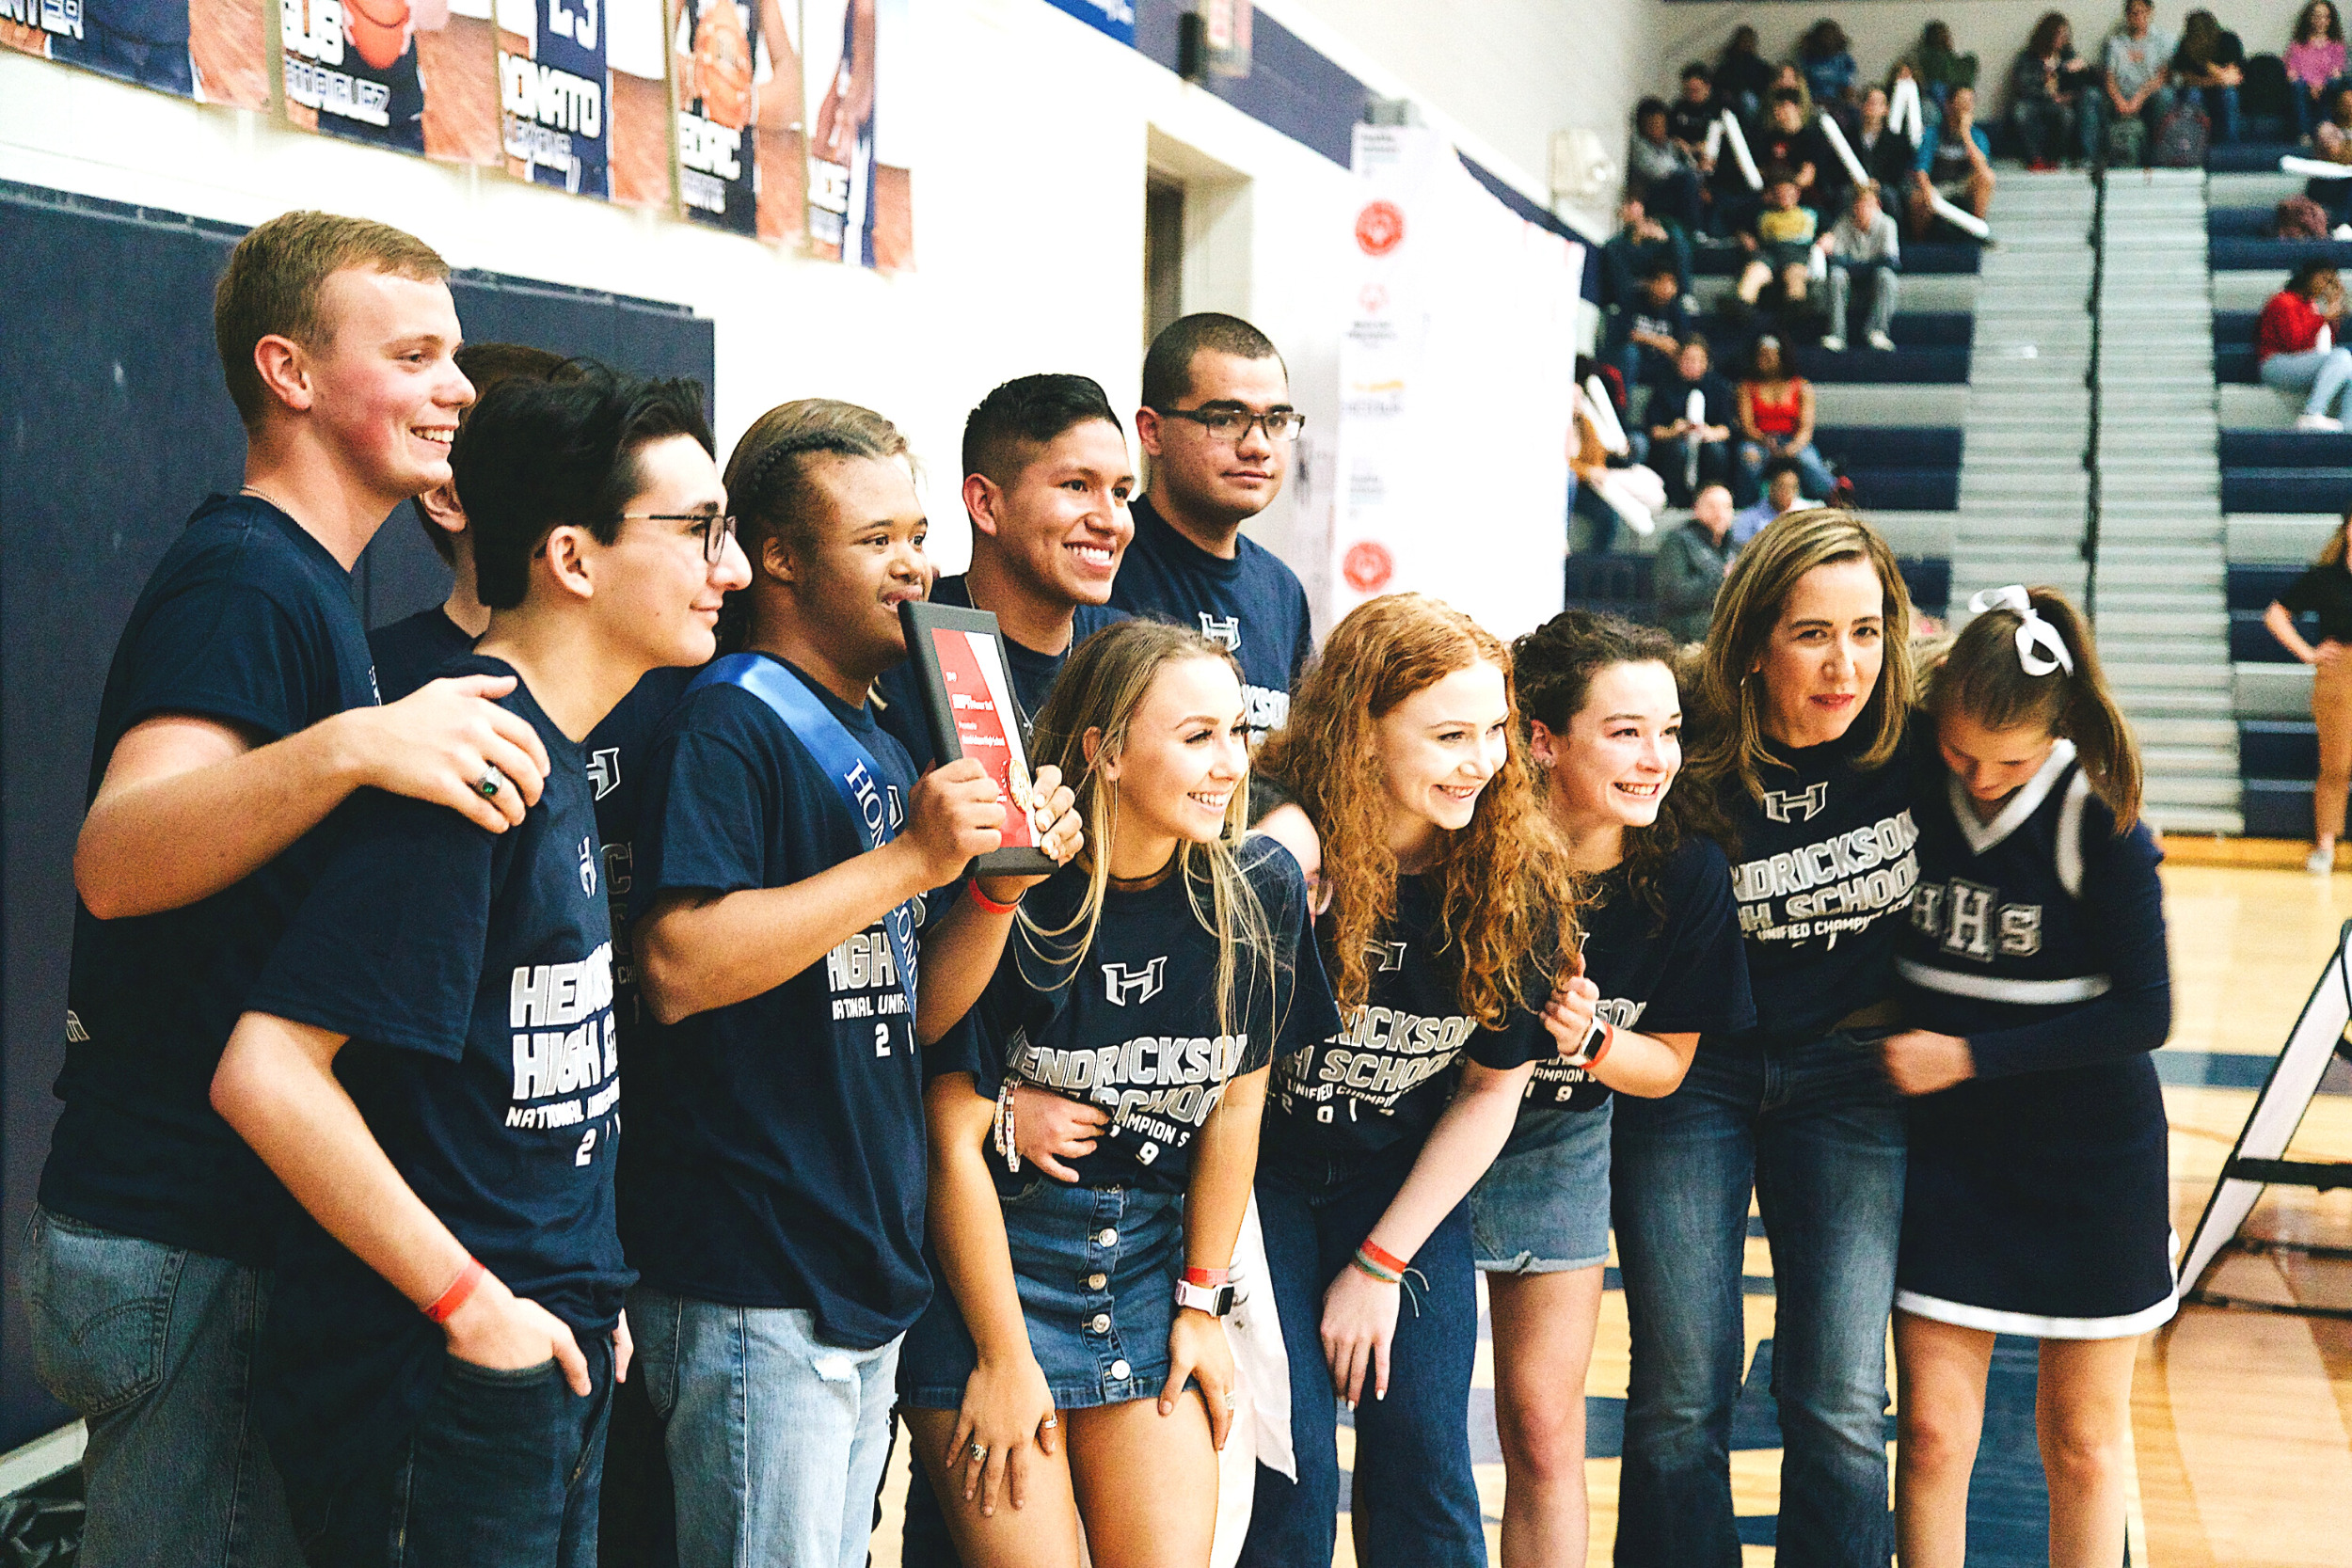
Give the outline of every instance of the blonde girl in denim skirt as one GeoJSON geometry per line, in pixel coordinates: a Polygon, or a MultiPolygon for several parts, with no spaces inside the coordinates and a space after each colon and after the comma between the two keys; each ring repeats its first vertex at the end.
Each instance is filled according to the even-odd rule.
{"type": "Polygon", "coordinates": [[[1335,1033],[1339,1022],[1313,942],[1303,872],[1272,840],[1244,841],[1249,757],[1241,678],[1231,653],[1184,629],[1136,619],[1102,630],[1076,648],[1037,721],[1034,752],[1072,781],[1086,818],[1088,845],[1072,865],[1030,891],[976,1012],[927,1050],[935,1297],[902,1346],[899,1391],[913,1437],[965,1568],[1077,1568],[1083,1537],[1094,1563],[1132,1568],[1206,1568],[1216,1517],[1217,1456],[1232,1418],[1234,1372],[1221,1321],[1234,1296],[1229,1271],[1250,1190],[1270,1061],[1335,1033]],[[1014,1091],[1021,1084],[1090,1103],[1108,1115],[1090,1153],[1069,1159],[1074,1184],[1021,1166],[1014,1091]]]}
{"type": "Polygon", "coordinates": [[[1501,1544],[1502,1568],[1584,1561],[1587,1549],[1584,1386],[1597,1320],[1610,1225],[1612,1092],[1657,1099],[1679,1085],[1703,1032],[1750,1028],[1754,1020],[1726,857],[1710,840],[1683,833],[1668,794],[1681,765],[1681,708],[1667,634],[1612,617],[1570,610],[1514,643],[1519,710],[1545,807],[1586,888],[1581,978],[1594,988],[1594,1027],[1536,1066],[1509,1142],[1470,1196],[1475,1264],[1487,1277],[1496,1366],[1497,1423],[1507,1474],[1501,1544]]]}

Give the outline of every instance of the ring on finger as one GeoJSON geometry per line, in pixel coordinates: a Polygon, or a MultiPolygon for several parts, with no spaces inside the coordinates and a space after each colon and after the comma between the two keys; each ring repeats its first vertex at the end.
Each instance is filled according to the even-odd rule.
{"type": "Polygon", "coordinates": [[[486,769],[483,776],[474,783],[473,789],[486,800],[496,798],[507,781],[501,770],[494,767],[486,769]]]}
{"type": "Polygon", "coordinates": [[[985,1462],[990,1452],[989,1446],[981,1442],[976,1441],[971,1444],[969,1452],[972,1460],[978,1462],[985,1462]]]}
{"type": "Polygon", "coordinates": [[[1041,1423],[1042,1427],[1050,1429],[1058,1427],[1058,1416],[1049,1416],[1041,1423]]]}

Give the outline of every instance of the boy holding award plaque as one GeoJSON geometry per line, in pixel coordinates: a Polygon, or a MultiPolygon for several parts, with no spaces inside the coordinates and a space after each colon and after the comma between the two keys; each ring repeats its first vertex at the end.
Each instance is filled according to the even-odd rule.
{"type": "MultiPolygon", "coordinates": [[[[878,674],[907,657],[898,608],[928,586],[924,519],[895,428],[868,409],[813,400],[771,410],[739,443],[726,477],[752,574],[742,645],[698,675],[650,747],[634,861],[635,949],[645,1005],[659,1026],[631,1068],[630,1159],[620,1199],[622,1235],[643,1280],[628,1299],[675,1483],[678,1561],[687,1568],[751,1561],[862,1564],[888,1437],[898,1342],[931,1293],[921,1253],[926,1167],[916,1026],[916,927],[926,926],[918,1006],[965,1011],[985,983],[1028,877],[981,877],[943,912],[923,898],[1001,845],[999,786],[969,759],[917,774],[904,749],[877,724],[866,698],[878,674]]],[[[1049,803],[1041,865],[1067,861],[1080,839],[1068,791],[1049,770],[1034,781],[1049,803]]]]}

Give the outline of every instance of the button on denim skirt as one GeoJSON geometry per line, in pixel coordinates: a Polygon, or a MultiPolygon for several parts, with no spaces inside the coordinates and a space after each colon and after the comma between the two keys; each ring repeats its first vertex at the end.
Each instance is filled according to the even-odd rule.
{"type": "MultiPolygon", "coordinates": [[[[1183,1195],[1127,1186],[1075,1187],[1041,1175],[1002,1203],[1009,1245],[1030,1343],[1058,1409],[1080,1409],[1157,1397],[1168,1374],[1173,1286],[1183,1268],[1183,1195]]],[[[965,1383],[977,1364],[977,1351],[934,1256],[932,1302],[903,1340],[898,1370],[900,1397],[914,1409],[956,1409],[961,1405],[965,1383]]]]}

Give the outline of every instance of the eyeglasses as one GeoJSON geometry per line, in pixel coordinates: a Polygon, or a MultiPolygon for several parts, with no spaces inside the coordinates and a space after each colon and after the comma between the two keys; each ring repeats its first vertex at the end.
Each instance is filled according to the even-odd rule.
{"type": "Polygon", "coordinates": [[[701,541],[704,557],[707,563],[715,563],[723,556],[726,541],[737,535],[738,519],[734,515],[720,515],[705,513],[687,514],[621,514],[623,520],[675,521],[699,525],[689,531],[701,541]]]}
{"type": "Polygon", "coordinates": [[[1269,440],[1279,443],[1295,440],[1302,431],[1306,417],[1295,410],[1279,409],[1258,415],[1242,408],[1216,407],[1199,409],[1153,409],[1161,417],[1186,420],[1200,425],[1212,438],[1238,447],[1253,426],[1263,428],[1269,440]]]}

